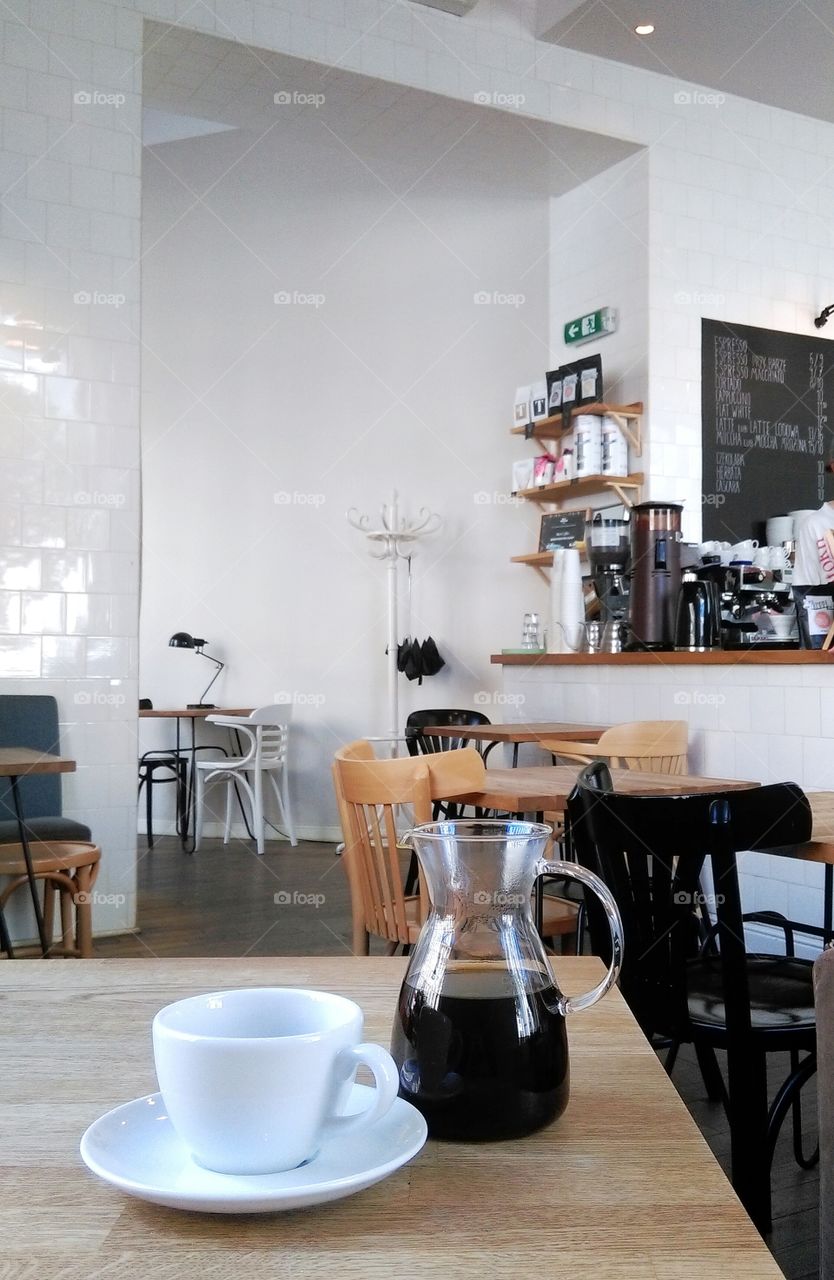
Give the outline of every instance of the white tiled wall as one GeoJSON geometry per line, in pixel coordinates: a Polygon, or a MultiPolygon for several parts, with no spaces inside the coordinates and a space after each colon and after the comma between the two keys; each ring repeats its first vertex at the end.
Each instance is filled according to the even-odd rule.
{"type": "MultiPolygon", "coordinates": [[[[534,42],[532,0],[484,0],[462,21],[403,0],[171,0],[10,0],[2,7],[0,190],[4,191],[0,235],[0,456],[3,462],[0,673],[6,689],[54,689],[60,701],[66,750],[79,758],[79,774],[66,784],[67,810],[88,818],[107,853],[101,891],[126,897],[97,911],[99,928],[129,922],[133,911],[133,763],[135,752],[137,541],[141,16],[235,38],[471,100],[475,93],[521,94],[524,113],[634,141],[649,148],[649,422],[652,495],[668,497],[671,488],[699,510],[698,319],[701,314],[810,331],[811,316],[834,291],[834,252],[831,241],[834,128],[739,100],[713,105],[674,101],[682,87],[666,78],[534,42]]],[[[501,601],[495,600],[494,633],[502,632],[501,601]]],[[[496,637],[483,635],[484,664],[496,637]]]]}
{"type": "MultiPolygon", "coordinates": [[[[1,691],[54,693],[60,708],[62,750],[78,760],[78,772],[63,779],[64,811],[88,823],[104,854],[94,910],[95,928],[103,931],[131,925],[135,912],[135,737],[139,506],[139,299],[138,290],[141,20],[105,4],[19,3],[3,8],[0,101],[3,107],[0,158],[0,456],[2,460],[0,643],[1,691]]],[[[32,932],[23,914],[17,932],[32,932]]]]}

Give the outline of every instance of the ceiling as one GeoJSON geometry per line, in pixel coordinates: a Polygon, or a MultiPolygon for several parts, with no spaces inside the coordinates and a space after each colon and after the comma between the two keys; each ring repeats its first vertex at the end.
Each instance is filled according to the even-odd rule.
{"type": "Polygon", "coordinates": [[[539,38],[559,45],[715,89],[829,121],[834,121],[834,0],[541,0],[539,7],[539,38]],[[634,26],[653,22],[656,31],[646,38],[635,35],[634,26]]]}
{"type": "Polygon", "coordinates": [[[369,170],[398,191],[413,188],[437,194],[520,193],[535,197],[561,194],[639,149],[608,137],[528,119],[517,111],[455,100],[281,54],[271,53],[200,33],[148,23],[143,73],[146,145],[177,145],[177,141],[232,128],[246,135],[241,140],[248,147],[259,139],[265,153],[270,139],[297,143],[302,164],[305,144],[323,137],[351,157],[358,174],[369,170]]]}

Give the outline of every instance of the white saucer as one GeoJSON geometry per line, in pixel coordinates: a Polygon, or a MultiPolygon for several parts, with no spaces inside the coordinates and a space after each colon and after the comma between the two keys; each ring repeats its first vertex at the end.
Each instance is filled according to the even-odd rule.
{"type": "MultiPolygon", "coordinates": [[[[342,1198],[362,1190],[387,1177],[416,1154],[426,1142],[427,1128],[424,1118],[410,1103],[398,1098],[387,1115],[365,1130],[330,1140],[309,1163],[290,1171],[265,1175],[242,1176],[214,1173],[196,1164],[176,1134],[166,1114],[160,1093],[134,1100],[111,1111],[92,1124],[81,1138],[80,1153],[87,1166],[98,1176],[131,1195],[167,1207],[217,1213],[257,1213],[286,1211],[342,1198]]],[[[346,1112],[362,1111],[368,1104],[369,1087],[355,1084],[346,1112]]]]}

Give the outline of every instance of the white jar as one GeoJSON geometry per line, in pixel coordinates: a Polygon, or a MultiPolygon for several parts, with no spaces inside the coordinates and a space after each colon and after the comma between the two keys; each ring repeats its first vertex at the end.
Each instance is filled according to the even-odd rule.
{"type": "Polygon", "coordinates": [[[574,419],[574,451],[575,473],[577,478],[602,474],[602,418],[593,415],[579,414],[574,419]]]}
{"type": "Polygon", "coordinates": [[[628,447],[626,438],[615,420],[607,414],[602,421],[602,464],[601,471],[602,475],[624,477],[628,475],[628,447]]]}

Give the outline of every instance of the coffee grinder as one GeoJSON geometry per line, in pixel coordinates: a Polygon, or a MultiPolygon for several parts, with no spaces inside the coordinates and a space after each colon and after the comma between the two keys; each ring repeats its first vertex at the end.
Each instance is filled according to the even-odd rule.
{"type": "Polygon", "coordinates": [[[598,512],[586,525],[585,533],[586,551],[595,593],[600,604],[600,620],[604,623],[624,623],[628,612],[629,590],[628,570],[631,553],[629,531],[629,522],[627,518],[607,518],[598,512]]]}
{"type": "Polygon", "coordinates": [[[634,650],[657,649],[673,649],[674,643],[676,609],[681,583],[680,546],[682,505],[673,503],[649,501],[635,505],[632,510],[632,562],[629,618],[631,637],[628,647],[634,650]]]}

